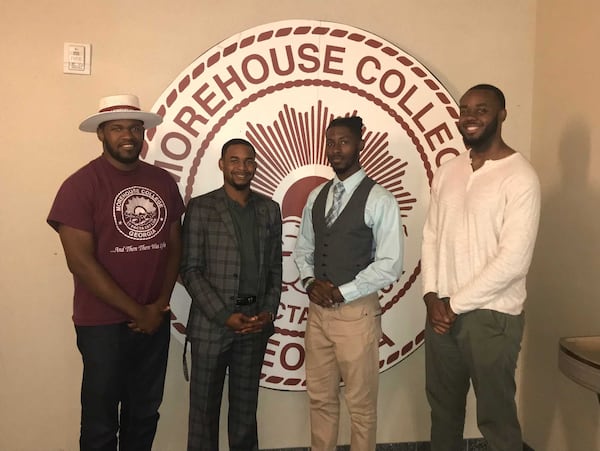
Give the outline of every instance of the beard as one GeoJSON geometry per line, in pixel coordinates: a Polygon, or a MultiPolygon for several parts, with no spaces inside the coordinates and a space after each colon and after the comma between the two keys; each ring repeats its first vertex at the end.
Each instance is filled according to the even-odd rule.
{"type": "Polygon", "coordinates": [[[334,158],[334,156],[327,156],[329,164],[338,177],[343,176],[347,174],[351,175],[357,171],[360,168],[359,153],[357,150],[353,155],[350,155],[340,161],[336,162],[332,161],[334,158]]]}
{"type": "Polygon", "coordinates": [[[121,153],[118,149],[113,147],[105,141],[103,141],[103,149],[115,160],[121,163],[126,164],[131,164],[137,162],[142,149],[141,143],[133,142],[134,148],[130,153],[121,153]]]}
{"type": "Polygon", "coordinates": [[[489,145],[493,139],[497,131],[499,122],[497,117],[493,122],[489,123],[484,129],[479,136],[469,136],[465,134],[461,128],[459,130],[463,138],[463,141],[466,146],[476,151],[481,150],[485,150],[489,145]]]}
{"type": "Polygon", "coordinates": [[[229,185],[237,191],[244,191],[250,187],[251,186],[251,182],[250,181],[246,183],[232,183],[229,185]]]}
{"type": "Polygon", "coordinates": [[[225,174],[225,183],[237,191],[244,191],[250,188],[252,180],[253,180],[255,173],[250,173],[246,174],[247,177],[245,181],[238,180],[232,173],[225,174]]]}

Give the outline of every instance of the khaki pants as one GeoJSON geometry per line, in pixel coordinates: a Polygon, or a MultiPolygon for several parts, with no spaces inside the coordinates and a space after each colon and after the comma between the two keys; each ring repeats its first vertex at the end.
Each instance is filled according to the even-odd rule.
{"type": "Polygon", "coordinates": [[[311,451],[334,451],[337,443],[339,420],[339,395],[340,379],[345,383],[345,399],[351,419],[351,451],[370,451],[376,449],[377,401],[379,374],[379,341],[381,337],[381,308],[378,301],[378,297],[375,293],[346,304],[327,309],[314,304],[310,305],[305,339],[306,349],[306,364],[307,392],[310,399],[311,451]]]}

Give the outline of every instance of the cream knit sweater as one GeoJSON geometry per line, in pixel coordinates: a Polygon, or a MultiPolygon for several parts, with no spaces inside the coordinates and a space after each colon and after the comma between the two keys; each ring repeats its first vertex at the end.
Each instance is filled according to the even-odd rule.
{"type": "Polygon", "coordinates": [[[452,310],[459,315],[477,309],[490,309],[515,315],[522,311],[526,295],[526,276],[531,260],[538,228],[540,204],[540,190],[538,177],[529,162],[521,154],[516,153],[499,160],[487,160],[483,166],[474,172],[471,167],[468,151],[441,165],[435,174],[431,189],[431,199],[428,216],[423,232],[422,255],[422,277],[423,293],[436,292],[440,298],[449,297],[452,310]]]}

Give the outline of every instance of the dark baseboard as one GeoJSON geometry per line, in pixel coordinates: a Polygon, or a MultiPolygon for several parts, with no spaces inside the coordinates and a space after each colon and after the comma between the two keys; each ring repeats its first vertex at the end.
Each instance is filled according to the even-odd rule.
{"type": "MultiPolygon", "coordinates": [[[[377,444],[376,451],[430,451],[430,442],[410,442],[406,443],[377,444]]],[[[487,444],[485,440],[481,438],[474,438],[470,439],[465,439],[463,451],[487,451],[487,444]]],[[[289,448],[262,450],[265,451],[310,451],[310,448],[302,447],[298,448],[289,448]]],[[[349,451],[349,445],[337,446],[337,451],[349,451]]],[[[523,445],[523,451],[535,451],[525,443],[523,445]]]]}

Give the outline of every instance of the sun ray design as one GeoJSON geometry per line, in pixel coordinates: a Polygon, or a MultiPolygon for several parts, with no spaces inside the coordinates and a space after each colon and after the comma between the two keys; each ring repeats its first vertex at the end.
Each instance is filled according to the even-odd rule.
{"type": "Polygon", "coordinates": [[[270,125],[255,124],[248,122],[247,138],[255,147],[257,151],[257,162],[260,168],[254,180],[254,186],[256,190],[266,195],[272,196],[279,184],[287,174],[300,167],[311,164],[317,164],[328,165],[324,151],[325,135],[325,128],[334,115],[319,101],[316,107],[312,106],[309,112],[298,112],[286,104],[277,116],[277,120],[270,125]]]}
{"type": "Polygon", "coordinates": [[[397,201],[403,217],[405,217],[408,211],[412,210],[416,200],[415,196],[408,192],[404,186],[403,181],[408,163],[397,157],[392,156],[389,151],[388,133],[367,131],[364,135],[365,147],[362,152],[361,159],[361,163],[367,174],[393,194],[397,201]]]}
{"type": "MultiPolygon", "coordinates": [[[[328,165],[324,149],[326,127],[335,116],[319,100],[317,105],[310,108],[310,111],[300,112],[286,104],[271,125],[247,122],[248,131],[246,137],[255,147],[257,151],[256,157],[259,168],[253,181],[255,190],[271,197],[283,179],[291,172],[300,167],[313,164],[328,165]]],[[[408,163],[399,158],[392,156],[389,151],[389,134],[385,132],[364,131],[365,147],[361,154],[361,163],[368,175],[394,195],[404,217],[412,208],[417,199],[406,190],[403,181],[408,163]]],[[[356,110],[345,114],[346,117],[356,115],[356,110]]]]}

